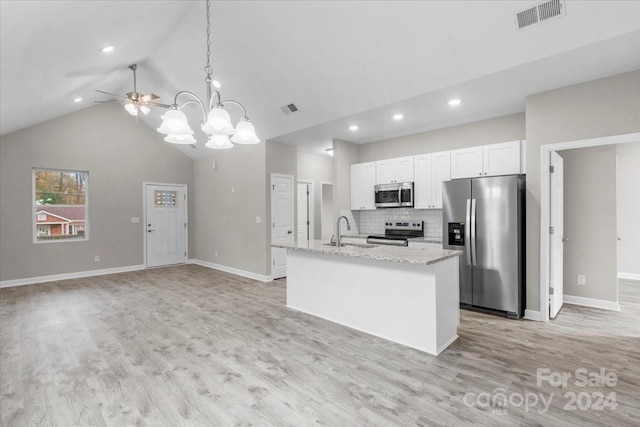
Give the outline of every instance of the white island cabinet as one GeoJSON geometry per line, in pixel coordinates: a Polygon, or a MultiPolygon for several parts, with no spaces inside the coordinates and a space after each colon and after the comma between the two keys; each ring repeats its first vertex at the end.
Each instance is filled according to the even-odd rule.
{"type": "Polygon", "coordinates": [[[339,248],[317,240],[273,246],[287,249],[287,307],[325,319],[410,347],[435,355],[439,354],[458,338],[457,327],[459,323],[459,301],[458,258],[462,252],[458,251],[370,245],[349,245],[339,248]]]}

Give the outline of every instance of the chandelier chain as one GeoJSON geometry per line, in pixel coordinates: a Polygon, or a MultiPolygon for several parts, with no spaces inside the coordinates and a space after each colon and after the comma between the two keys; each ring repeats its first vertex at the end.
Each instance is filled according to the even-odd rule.
{"type": "Polygon", "coordinates": [[[210,78],[212,74],[212,69],[210,65],[211,47],[211,25],[210,20],[211,22],[210,13],[210,0],[206,0],[207,15],[207,51],[206,66],[203,68],[208,78],[210,78]]]}

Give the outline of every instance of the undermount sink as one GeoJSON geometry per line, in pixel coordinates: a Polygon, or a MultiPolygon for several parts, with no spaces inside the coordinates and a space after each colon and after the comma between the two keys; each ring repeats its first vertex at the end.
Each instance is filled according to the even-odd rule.
{"type": "MultiPolygon", "coordinates": [[[[377,245],[368,244],[350,243],[343,243],[342,242],[341,247],[347,246],[351,246],[361,248],[373,248],[377,246],[377,245]]],[[[336,246],[336,244],[334,243],[326,243],[322,245],[329,246],[336,246]]]]}

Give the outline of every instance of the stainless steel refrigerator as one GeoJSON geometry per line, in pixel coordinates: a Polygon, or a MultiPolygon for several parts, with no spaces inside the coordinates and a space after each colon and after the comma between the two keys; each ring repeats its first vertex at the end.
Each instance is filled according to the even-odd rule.
{"type": "Polygon", "coordinates": [[[463,254],[460,258],[460,307],[494,312],[512,318],[518,318],[523,315],[525,302],[525,175],[511,175],[509,176],[487,177],[454,180],[443,183],[443,248],[448,249],[462,250],[463,254]]]}

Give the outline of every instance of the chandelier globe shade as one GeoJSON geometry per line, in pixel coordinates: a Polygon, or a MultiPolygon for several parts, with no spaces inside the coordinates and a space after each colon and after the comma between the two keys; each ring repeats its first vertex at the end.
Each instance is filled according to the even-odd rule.
{"type": "Polygon", "coordinates": [[[221,106],[216,106],[209,112],[206,123],[202,124],[202,130],[209,135],[218,134],[228,135],[232,134],[236,131],[232,125],[229,113],[221,106]]]}
{"type": "Polygon", "coordinates": [[[224,134],[215,134],[210,136],[209,141],[204,145],[208,148],[215,149],[228,149],[233,148],[233,145],[229,139],[229,136],[224,134]]]}
{"type": "Polygon", "coordinates": [[[177,109],[170,109],[162,117],[163,121],[157,131],[161,133],[174,136],[177,135],[192,135],[193,131],[190,127],[186,116],[183,112],[177,109]]]}
{"type": "Polygon", "coordinates": [[[236,125],[236,130],[234,134],[231,138],[231,142],[239,144],[256,144],[260,142],[260,140],[257,136],[253,125],[248,119],[244,118],[236,125]]]}
{"type": "Polygon", "coordinates": [[[166,140],[164,141],[174,144],[194,144],[197,142],[193,136],[191,135],[169,135],[163,139],[166,140]]]}

